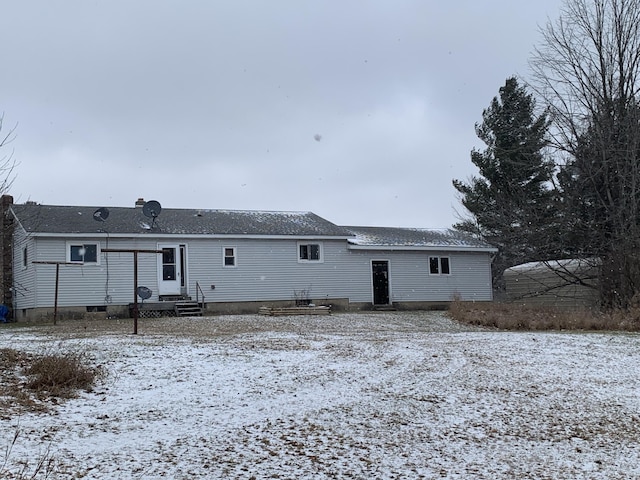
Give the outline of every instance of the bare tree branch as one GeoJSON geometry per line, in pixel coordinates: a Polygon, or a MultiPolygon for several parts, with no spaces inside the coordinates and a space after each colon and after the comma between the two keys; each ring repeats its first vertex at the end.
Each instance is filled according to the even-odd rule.
{"type": "Polygon", "coordinates": [[[552,132],[555,147],[566,154],[559,165],[558,185],[562,192],[566,235],[563,240],[567,249],[578,256],[596,256],[602,259],[600,286],[603,304],[614,307],[626,307],[640,286],[640,259],[636,253],[640,248],[640,98],[640,3],[636,0],[565,0],[559,19],[546,25],[542,31],[542,42],[536,49],[530,63],[533,73],[531,87],[549,107],[553,122],[552,132]]]}
{"type": "MultiPolygon", "coordinates": [[[[3,154],[0,158],[0,195],[8,192],[15,179],[15,169],[17,164],[14,158],[14,153],[12,149],[8,154],[3,154]]],[[[3,147],[7,147],[15,138],[15,134],[17,127],[17,125],[9,129],[6,133],[2,133],[4,125],[4,113],[0,117],[0,151],[4,150],[3,147]]]]}

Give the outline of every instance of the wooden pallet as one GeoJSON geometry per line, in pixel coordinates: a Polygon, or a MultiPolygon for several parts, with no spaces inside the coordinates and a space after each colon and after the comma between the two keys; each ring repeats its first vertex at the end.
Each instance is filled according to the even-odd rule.
{"type": "Polygon", "coordinates": [[[329,315],[331,312],[331,306],[310,306],[288,307],[270,307],[264,306],[259,308],[259,314],[264,315],[274,316],[297,315],[329,315]]]}

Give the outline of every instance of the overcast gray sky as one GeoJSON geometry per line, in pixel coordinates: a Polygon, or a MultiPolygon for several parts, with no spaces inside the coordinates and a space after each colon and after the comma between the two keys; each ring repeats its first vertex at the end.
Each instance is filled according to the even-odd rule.
{"type": "Polygon", "coordinates": [[[166,208],[192,208],[312,211],[337,224],[438,228],[451,226],[461,209],[451,179],[465,179],[476,172],[469,159],[472,147],[482,147],[473,128],[507,77],[516,74],[526,78],[528,57],[539,38],[539,27],[557,17],[561,0],[358,0],[223,1],[186,0],[24,0],[3,3],[0,13],[1,62],[0,104],[5,130],[17,124],[16,137],[10,146],[19,165],[11,192],[17,202],[31,200],[46,204],[109,206],[132,206],[138,197],[157,200],[166,208]]]}

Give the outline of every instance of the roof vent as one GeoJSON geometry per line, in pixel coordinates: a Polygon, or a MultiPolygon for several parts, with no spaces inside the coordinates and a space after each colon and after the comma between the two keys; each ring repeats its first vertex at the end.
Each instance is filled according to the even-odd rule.
{"type": "Polygon", "coordinates": [[[145,202],[143,198],[138,198],[136,202],[135,203],[135,207],[138,208],[142,208],[145,204],[145,202]]]}

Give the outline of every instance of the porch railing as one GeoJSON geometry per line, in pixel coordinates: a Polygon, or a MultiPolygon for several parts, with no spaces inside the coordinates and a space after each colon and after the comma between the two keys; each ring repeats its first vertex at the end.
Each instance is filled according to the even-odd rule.
{"type": "Polygon", "coordinates": [[[196,281],[196,302],[203,307],[204,307],[205,302],[205,298],[204,293],[199,283],[199,282],[196,281]],[[200,300],[200,295],[202,298],[202,300],[200,300]]]}

